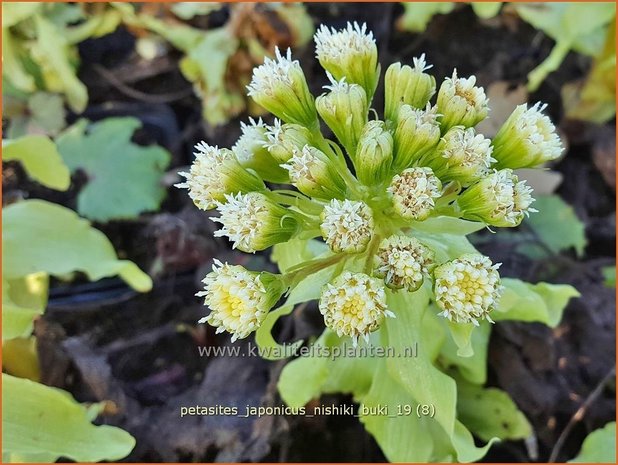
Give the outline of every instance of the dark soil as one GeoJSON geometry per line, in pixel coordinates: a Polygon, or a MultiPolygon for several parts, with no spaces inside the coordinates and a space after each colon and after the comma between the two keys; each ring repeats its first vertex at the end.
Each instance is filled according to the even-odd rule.
{"type": "MultiPolygon", "coordinates": [[[[239,418],[222,416],[179,418],[179,405],[282,405],[275,384],[284,362],[268,362],[256,358],[199,357],[198,346],[222,346],[228,344],[228,336],[216,336],[210,326],[195,323],[206,311],[194,295],[214,256],[260,269],[268,266],[268,255],[248,256],[232,252],[227,242],[212,238],[214,224],[191,204],[187,194],[171,187],[160,213],[144,215],[138,220],[95,225],[110,238],[119,254],[156,274],[154,290],[145,295],[133,292],[117,279],[67,284],[54,283],[47,312],[35,325],[44,383],[68,389],[80,402],[110,400],[103,422],[123,427],[137,438],[137,448],[125,461],[227,461],[355,461],[385,461],[377,445],[354,418],[344,417],[304,418],[288,417],[239,418]]],[[[505,442],[492,448],[485,461],[547,461],[567,423],[598,386],[603,386],[558,452],[558,462],[575,456],[586,434],[615,418],[615,290],[604,286],[600,268],[615,265],[615,175],[597,160],[615,161],[614,121],[602,127],[563,120],[560,93],[561,85],[584,76],[590,62],[572,53],[529,99],[545,101],[571,147],[566,157],[552,167],[565,176],[558,193],[572,206],[586,226],[589,244],[583,257],[567,252],[534,261],[516,253],[513,245],[496,240],[482,243],[481,250],[503,264],[503,274],[528,280],[573,284],[583,295],[569,304],[562,323],[555,331],[538,324],[500,323],[495,326],[489,351],[490,383],[507,391],[533,424],[536,438],[531,444],[505,442]]],[[[490,21],[481,22],[465,4],[449,15],[435,17],[422,35],[396,31],[394,23],[403,10],[399,4],[353,4],[317,3],[306,6],[316,22],[340,27],[353,20],[365,21],[376,36],[384,69],[393,61],[411,62],[412,57],[426,53],[439,82],[456,67],[460,75],[476,74],[481,85],[503,80],[514,86],[525,83],[527,73],[546,57],[554,43],[508,13],[490,21]]],[[[220,146],[231,146],[239,135],[238,120],[217,128],[207,127],[201,118],[201,105],[177,67],[180,54],[173,52],[157,60],[147,74],[136,66],[132,50],[134,37],[125,29],[79,46],[83,64],[79,75],[89,88],[90,104],[84,115],[92,120],[127,114],[143,120],[144,128],[134,139],[140,143],[158,142],[172,152],[171,174],[191,162],[192,146],[201,139],[220,146]],[[159,99],[131,98],[100,72],[102,66],[131,88],[159,99]]],[[[21,197],[40,197],[74,208],[80,180],[67,193],[58,193],[29,182],[17,164],[3,165],[3,192],[5,201],[21,197]]],[[[312,44],[297,52],[314,93],[319,93],[327,79],[314,58],[312,44]]],[[[278,327],[282,341],[320,333],[319,319],[295,319],[278,327]]],[[[324,403],[351,403],[351,398],[331,395],[324,403]]],[[[227,18],[224,10],[214,19],[223,22],[227,18]]],[[[374,106],[383,107],[379,97],[374,106]]]]}

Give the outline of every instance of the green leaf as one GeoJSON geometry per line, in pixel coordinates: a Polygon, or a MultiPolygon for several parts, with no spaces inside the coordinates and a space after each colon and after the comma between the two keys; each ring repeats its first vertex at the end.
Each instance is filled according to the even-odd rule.
{"type": "Polygon", "coordinates": [[[223,8],[223,4],[212,2],[178,2],[170,5],[170,9],[175,15],[184,20],[189,20],[198,15],[207,15],[223,8]]]}
{"type": "Polygon", "coordinates": [[[616,422],[611,422],[606,424],[603,428],[595,430],[587,436],[578,455],[568,463],[616,463],[616,422]]]}
{"type": "Polygon", "coordinates": [[[554,48],[547,59],[528,74],[528,88],[532,91],[536,90],[548,74],[558,68],[569,51],[573,49],[582,53],[596,55],[601,49],[607,26],[615,16],[615,4],[594,2],[561,2],[551,3],[546,2],[542,3],[514,3],[513,5],[520,17],[556,41],[554,48]]]}
{"type": "MultiPolygon", "coordinates": [[[[35,80],[26,70],[21,60],[21,56],[24,52],[22,42],[12,35],[9,29],[2,27],[2,67],[3,81],[5,79],[17,90],[28,93],[35,91],[36,87],[35,80]]],[[[3,93],[9,87],[3,82],[3,93]]],[[[3,7],[8,4],[3,2],[3,7]]]]}
{"type": "Polygon", "coordinates": [[[404,7],[404,13],[399,19],[397,24],[400,29],[412,32],[423,32],[427,26],[432,17],[437,14],[445,14],[451,12],[455,6],[455,2],[404,2],[400,4],[404,7]]]}
{"type": "Polygon", "coordinates": [[[448,321],[447,324],[452,338],[458,348],[457,351],[457,356],[465,358],[471,357],[474,355],[474,351],[472,347],[472,334],[475,328],[475,326],[471,323],[459,323],[448,321]]]}
{"type": "Polygon", "coordinates": [[[3,160],[7,161],[12,160],[17,160],[22,163],[27,173],[35,180],[47,187],[58,190],[64,191],[68,189],[70,185],[70,175],[69,170],[64,163],[53,142],[48,137],[37,135],[33,135],[11,140],[2,140],[3,160]]]}
{"type": "Polygon", "coordinates": [[[325,243],[315,240],[292,239],[286,242],[277,244],[272,248],[271,260],[278,265],[280,271],[284,273],[290,268],[303,262],[308,261],[328,251],[328,247],[325,243]]]}
{"type": "Polygon", "coordinates": [[[217,125],[225,123],[232,117],[240,113],[245,107],[245,100],[241,95],[228,90],[226,76],[229,61],[239,48],[239,41],[230,28],[220,28],[207,31],[196,44],[187,51],[187,55],[180,61],[180,69],[188,80],[192,82],[198,94],[202,100],[202,115],[211,125],[217,125]]]}
{"type": "Polygon", "coordinates": [[[530,284],[517,279],[503,278],[502,283],[505,288],[498,306],[491,314],[492,319],[496,321],[513,320],[532,322],[541,322],[553,328],[559,324],[565,307],[571,298],[580,296],[579,292],[570,285],[558,285],[546,283],[530,284]]]}
{"type": "Polygon", "coordinates": [[[474,11],[477,16],[483,19],[489,19],[497,15],[501,8],[503,2],[471,2],[471,5],[474,11]]]}
{"type": "Polygon", "coordinates": [[[41,200],[25,200],[3,208],[3,220],[2,243],[4,252],[2,258],[4,279],[19,278],[33,273],[45,272],[59,277],[75,271],[82,271],[92,280],[118,275],[137,290],[144,292],[151,290],[152,284],[150,277],[139,269],[133,262],[126,260],[118,260],[112,245],[103,233],[91,227],[89,222],[78,217],[73,211],[58,205],[41,200]]]}
{"type": "Polygon", "coordinates": [[[417,230],[413,230],[409,233],[434,251],[436,263],[440,264],[459,257],[464,254],[471,253],[478,253],[474,247],[464,235],[446,234],[423,232],[417,230]]]}
{"type": "Polygon", "coordinates": [[[89,125],[84,119],[68,129],[57,139],[58,149],[71,171],[83,170],[88,178],[88,182],[78,195],[77,210],[83,216],[96,221],[107,221],[113,219],[136,218],[142,211],[156,211],[165,196],[165,190],[161,183],[162,175],[170,160],[169,152],[158,146],[141,147],[131,142],[132,133],[141,126],[139,120],[132,118],[109,118],[100,122],[89,125]]]}
{"type": "MultiPolygon", "coordinates": [[[[468,381],[475,384],[485,384],[487,376],[487,356],[489,341],[491,330],[491,325],[487,320],[480,322],[479,327],[472,331],[470,339],[470,346],[474,355],[467,357],[458,356],[460,350],[453,338],[446,338],[444,344],[441,348],[440,356],[441,364],[446,368],[455,367],[463,378],[468,381]]],[[[449,321],[441,317],[442,324],[446,326],[449,321]]],[[[439,311],[430,306],[430,311],[439,311]]]]}
{"type": "Polygon", "coordinates": [[[127,456],[135,446],[135,440],[130,434],[116,427],[92,425],[87,416],[87,409],[80,405],[67,393],[58,389],[30,381],[2,374],[2,401],[3,407],[2,422],[3,456],[8,456],[12,458],[35,457],[39,460],[55,461],[62,456],[78,462],[94,462],[104,460],[118,460],[127,456]]]}
{"type": "Polygon", "coordinates": [[[548,247],[555,253],[573,247],[580,256],[582,256],[587,243],[585,235],[585,226],[576,215],[572,207],[566,203],[559,197],[555,195],[539,196],[533,206],[539,211],[530,215],[526,222],[536,233],[543,242],[548,247]]]}
{"type": "Polygon", "coordinates": [[[485,388],[459,380],[458,385],[458,398],[457,409],[460,421],[469,428],[471,432],[484,441],[488,441],[495,437],[504,440],[518,440],[528,438],[532,433],[532,429],[527,419],[514,403],[507,393],[495,388],[485,388]]]}
{"type": "Polygon", "coordinates": [[[34,318],[44,312],[47,303],[48,287],[49,281],[47,273],[35,273],[24,277],[10,280],[10,282],[3,277],[2,280],[2,340],[28,336],[32,331],[33,322],[34,318]]]}
{"type": "Polygon", "coordinates": [[[438,217],[431,217],[424,221],[418,222],[415,221],[411,222],[410,228],[416,231],[420,231],[424,233],[453,235],[464,236],[484,229],[487,225],[481,222],[470,221],[448,216],[440,216],[438,217]]]}
{"type": "Polygon", "coordinates": [[[615,18],[607,31],[605,43],[601,53],[597,54],[582,88],[578,82],[565,85],[562,90],[562,98],[567,118],[583,120],[601,124],[612,119],[616,113],[616,22],[615,18]]]}
{"type": "Polygon", "coordinates": [[[429,294],[424,287],[413,293],[401,292],[396,293],[387,292],[388,308],[396,314],[396,318],[386,318],[382,328],[387,336],[384,343],[395,348],[399,353],[403,353],[403,348],[417,341],[421,347],[421,356],[415,359],[405,358],[397,358],[387,359],[387,363],[389,374],[408,390],[418,403],[437,406],[435,416],[435,420],[439,423],[449,436],[453,434],[455,419],[456,387],[454,380],[438,370],[427,355],[428,349],[425,344],[431,339],[435,338],[434,334],[428,333],[423,330],[423,323],[429,301],[429,294]]]}
{"type": "Polygon", "coordinates": [[[85,109],[88,99],[88,94],[85,85],[77,78],[75,67],[72,61],[77,57],[76,50],[70,45],[60,29],[44,17],[36,14],[35,21],[37,32],[36,42],[32,46],[31,53],[42,70],[48,90],[61,92],[65,94],[69,105],[75,112],[80,113],[85,109]]]}

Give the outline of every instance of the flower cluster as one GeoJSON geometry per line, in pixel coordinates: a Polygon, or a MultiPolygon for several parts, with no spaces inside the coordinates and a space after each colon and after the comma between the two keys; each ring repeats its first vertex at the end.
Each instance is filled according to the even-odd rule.
{"type": "Polygon", "coordinates": [[[217,263],[204,280],[205,288],[200,294],[211,312],[203,321],[232,334],[234,339],[245,337],[258,328],[269,311],[286,292],[318,271],[332,269],[330,281],[323,287],[318,305],[326,326],[342,337],[364,338],[380,327],[385,317],[397,317],[388,307],[388,295],[393,292],[414,292],[426,285],[441,315],[456,324],[479,324],[480,319],[488,320],[502,293],[498,265],[479,253],[443,258],[416,232],[426,220],[450,217],[496,227],[516,227],[533,209],[532,189],[513,170],[538,166],[557,157],[563,152],[560,140],[542,105],[518,106],[492,140],[477,132],[475,126],[489,115],[488,99],[474,76],[460,78],[455,71],[438,86],[424,55],[414,59],[411,66],[394,63],[386,70],[384,120],[371,107],[380,72],[375,39],[365,26],[354,23],[339,31],[322,26],[315,35],[316,55],[331,82],[320,97],[312,96],[301,67],[288,50],[256,68],[248,90],[253,99],[276,117],[271,126],[260,120],[242,124],[242,135],[230,151],[202,142],[196,146],[196,159],[180,187],[185,188],[199,209],[217,209],[220,216],[211,218],[222,226],[214,235],[228,237],[234,247],[250,254],[293,239],[322,239],[330,252],[299,264],[280,274],[252,272],[240,266],[217,263]],[[327,139],[320,130],[320,118],[337,140],[327,139]],[[292,185],[287,190],[271,183],[292,185]]]}

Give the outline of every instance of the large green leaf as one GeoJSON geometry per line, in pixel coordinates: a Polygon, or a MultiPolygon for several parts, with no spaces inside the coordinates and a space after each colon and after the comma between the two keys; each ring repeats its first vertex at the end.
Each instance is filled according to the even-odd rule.
{"type": "Polygon", "coordinates": [[[568,462],[573,463],[616,463],[616,422],[611,422],[606,424],[603,428],[595,430],[587,436],[578,455],[573,459],[568,462]]]}
{"type": "Polygon", "coordinates": [[[55,145],[48,137],[37,135],[33,135],[11,140],[2,140],[3,160],[7,161],[12,160],[17,160],[22,163],[27,173],[35,180],[46,186],[54,189],[63,191],[67,190],[70,185],[70,173],[57,150],[55,145]]]}
{"type": "Polygon", "coordinates": [[[162,175],[169,162],[170,157],[167,151],[157,146],[142,147],[131,142],[132,133],[141,126],[139,120],[132,118],[110,118],[89,126],[84,119],[65,131],[57,140],[58,149],[72,172],[82,169],[88,178],[88,182],[78,195],[77,209],[82,216],[99,221],[106,221],[111,219],[134,218],[142,212],[157,210],[165,195],[165,190],[161,184],[162,175]]]}
{"type": "Polygon", "coordinates": [[[532,214],[525,222],[532,227],[544,244],[556,253],[569,248],[573,247],[581,257],[587,242],[585,235],[585,226],[576,215],[573,208],[556,195],[551,195],[547,196],[539,196],[533,206],[540,212],[532,214]],[[558,230],[555,225],[561,225],[558,230]]]}
{"type": "Polygon", "coordinates": [[[504,440],[518,440],[528,438],[532,433],[532,429],[527,419],[514,403],[507,393],[495,388],[486,388],[458,380],[458,399],[457,406],[458,416],[462,423],[468,427],[470,431],[483,440],[488,441],[495,437],[504,440]]]}
{"type": "Polygon", "coordinates": [[[26,458],[31,460],[53,462],[62,456],[78,462],[94,462],[104,460],[119,460],[128,455],[135,446],[135,440],[130,434],[116,427],[92,425],[86,409],[64,391],[27,380],[2,374],[2,435],[3,457],[14,461],[26,458]]]}
{"type": "Polygon", "coordinates": [[[82,271],[92,280],[118,275],[134,288],[140,291],[151,290],[152,282],[149,276],[143,272],[131,261],[118,259],[112,245],[103,233],[91,227],[89,222],[78,217],[73,211],[58,205],[41,200],[25,200],[3,208],[3,227],[2,236],[3,252],[2,261],[4,279],[11,279],[23,277],[32,273],[45,272],[53,275],[62,276],[75,271],[82,271]]]}
{"type": "Polygon", "coordinates": [[[503,278],[504,291],[498,306],[490,315],[495,321],[514,320],[530,322],[540,322],[555,328],[560,322],[564,309],[571,298],[580,296],[579,292],[570,285],[558,285],[546,283],[530,284],[517,279],[503,278]]]}

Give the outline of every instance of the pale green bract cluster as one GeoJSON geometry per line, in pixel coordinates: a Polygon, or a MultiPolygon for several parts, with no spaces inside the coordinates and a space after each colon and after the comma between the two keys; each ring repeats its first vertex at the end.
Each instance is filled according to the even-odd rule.
{"type": "Polygon", "coordinates": [[[542,112],[544,105],[519,106],[492,140],[477,132],[474,127],[489,115],[488,99],[474,76],[462,78],[455,71],[437,87],[424,55],[413,60],[413,66],[394,63],[386,70],[384,120],[379,120],[371,105],[380,74],[375,40],[366,27],[354,23],[339,31],[322,26],[315,35],[316,55],[331,82],[317,99],[310,92],[301,67],[287,50],[255,69],[248,90],[253,99],[276,117],[272,126],[258,120],[242,125],[242,135],[231,150],[214,147],[202,142],[196,146],[196,159],[180,187],[189,189],[189,195],[201,210],[217,209],[220,215],[212,220],[223,226],[214,235],[228,237],[236,249],[253,253],[290,240],[321,238],[331,250],[327,255],[299,264],[281,274],[250,272],[239,266],[218,264],[205,279],[204,298],[212,313],[203,320],[242,339],[255,331],[279,298],[309,275],[336,265],[332,281],[324,286],[319,304],[326,325],[340,336],[349,336],[355,342],[379,328],[384,318],[398,316],[388,309],[385,292],[415,292],[425,283],[433,288],[433,298],[442,316],[454,323],[478,324],[481,319],[491,320],[490,315],[500,298],[501,288],[498,266],[480,254],[469,254],[438,264],[433,248],[412,236],[419,223],[435,217],[452,217],[497,227],[516,227],[533,209],[532,189],[519,179],[513,169],[537,166],[561,155],[562,146],[553,124],[542,112]],[[338,141],[327,139],[320,130],[320,117],[338,141]],[[295,189],[281,189],[277,184],[291,184],[295,189]]]}

